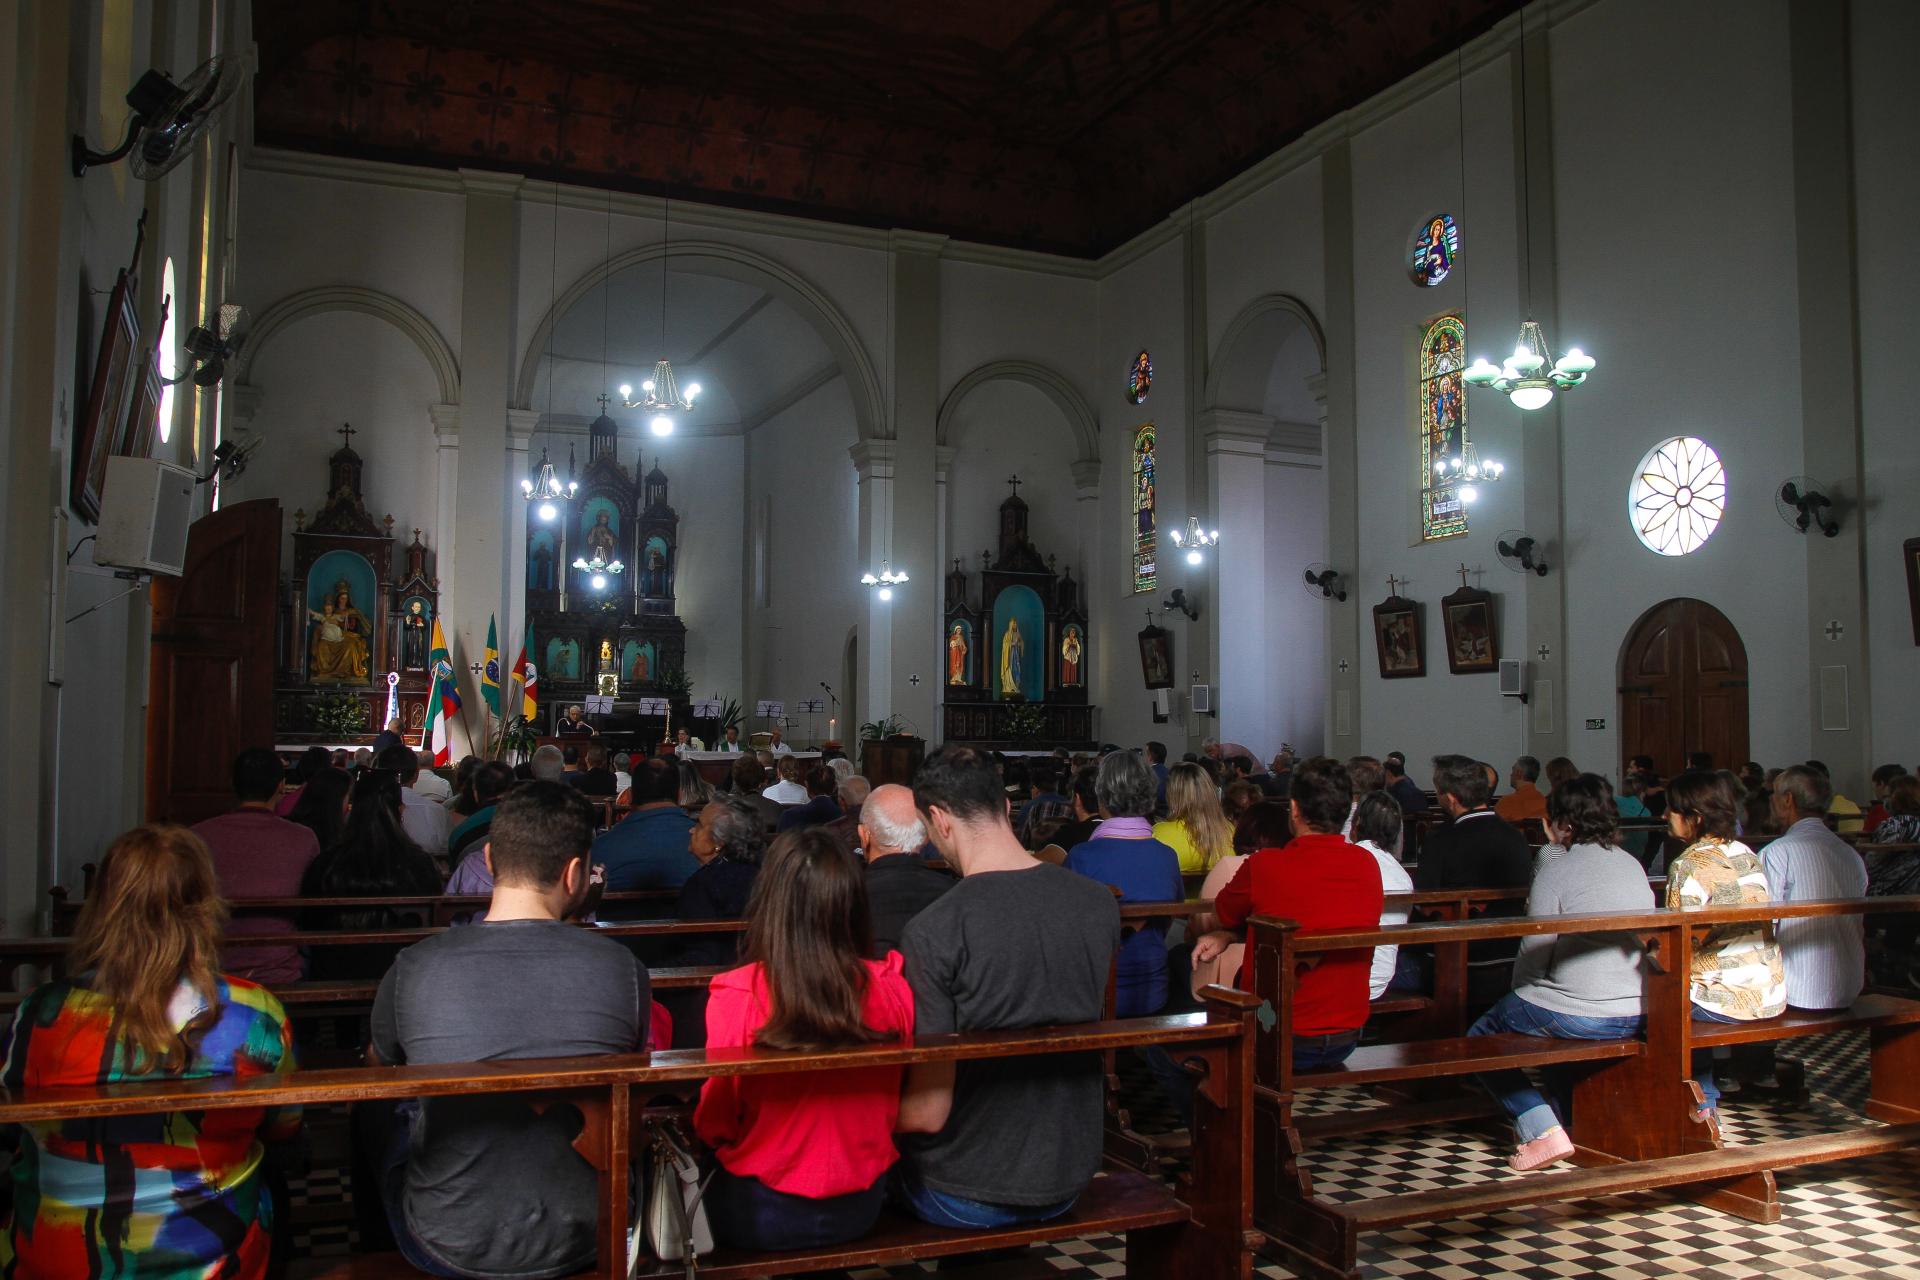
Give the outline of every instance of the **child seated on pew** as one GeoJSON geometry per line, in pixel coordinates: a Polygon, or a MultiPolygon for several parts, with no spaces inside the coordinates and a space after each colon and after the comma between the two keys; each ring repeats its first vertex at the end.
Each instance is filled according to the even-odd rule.
{"type": "MultiPolygon", "coordinates": [[[[1522,939],[1514,967],[1514,988],[1471,1027],[1469,1035],[1520,1034],[1555,1038],[1610,1039],[1638,1036],[1644,1029],[1642,949],[1633,935],[1585,934],[1568,936],[1542,935],[1522,939]]],[[[1641,912],[1653,909],[1654,899],[1641,862],[1622,847],[1615,798],[1608,781],[1588,772],[1556,786],[1547,799],[1546,833],[1560,856],[1542,859],[1526,905],[1530,917],[1588,912],[1641,912]]],[[[1520,1172],[1562,1160],[1574,1151],[1562,1121],[1570,1110],[1564,1075],[1549,1067],[1543,1074],[1555,1085],[1556,1101],[1550,1103],[1518,1069],[1483,1074],[1476,1078],[1513,1121],[1517,1145],[1509,1164],[1520,1172]]]]}
{"type": "MultiPolygon", "coordinates": [[[[885,1200],[887,1175],[897,1156],[892,1135],[899,1112],[903,1068],[895,1066],[708,1079],[694,1114],[695,1132],[716,1151],[719,1165],[705,1199],[717,1239],[742,1249],[767,1250],[820,1247],[852,1240],[872,1230],[885,1200]]],[[[898,951],[873,961],[869,907],[860,868],[827,829],[815,827],[782,834],[773,843],[755,882],[740,954],[746,963],[713,979],[706,1011],[708,1049],[744,1047],[818,1052],[912,1038],[915,1006],[898,951]]]]}

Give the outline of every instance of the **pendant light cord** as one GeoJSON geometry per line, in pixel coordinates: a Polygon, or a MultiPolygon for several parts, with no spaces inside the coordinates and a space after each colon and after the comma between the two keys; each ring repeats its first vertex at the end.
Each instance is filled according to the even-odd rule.
{"type": "MultiPolygon", "coordinates": [[[[552,406],[556,369],[553,349],[555,332],[558,326],[558,318],[554,317],[549,327],[547,340],[548,385],[546,391],[546,410],[543,423],[548,444],[551,445],[552,419],[552,406]]],[[[557,229],[560,199],[560,182],[556,179],[554,183],[554,192],[550,246],[550,291],[549,314],[551,318],[557,299],[557,229]]]]}
{"type": "Polygon", "coordinates": [[[1521,185],[1523,200],[1523,296],[1527,319],[1532,320],[1531,268],[1530,153],[1530,106],[1527,83],[1527,68],[1526,9],[1524,3],[1520,9],[1521,35],[1519,49],[1522,120],[1521,185]]]}
{"type": "Polygon", "coordinates": [[[602,413],[605,409],[605,402],[608,392],[608,338],[610,327],[610,299],[613,274],[611,270],[611,241],[612,193],[609,189],[606,198],[604,260],[602,287],[603,299],[602,364],[602,413]]]}

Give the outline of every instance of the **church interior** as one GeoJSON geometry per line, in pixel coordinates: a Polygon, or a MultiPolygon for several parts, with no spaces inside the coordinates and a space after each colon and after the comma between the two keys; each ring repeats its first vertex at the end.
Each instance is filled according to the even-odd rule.
{"type": "MultiPolygon", "coordinates": [[[[436,766],[569,745],[569,707],[636,770],[686,730],[696,754],[788,744],[812,765],[843,754],[876,786],[955,744],[1020,767],[1164,744],[1161,758],[1401,758],[1419,790],[1447,754],[1492,765],[1563,758],[1624,793],[1630,774],[1821,761],[1833,793],[1867,805],[1920,763],[1920,372],[1899,298],[1920,188],[1911,158],[1920,6],[1905,0],[1466,0],[895,3],[422,0],[31,0],[0,15],[0,528],[0,719],[17,730],[6,759],[0,957],[21,992],[123,832],[224,813],[237,752],[373,749],[384,726],[436,766]]],[[[1196,1122],[1191,1153],[1130,1141],[1170,1115],[1114,1031],[1106,1156],[1154,1171],[1183,1214],[1013,1240],[1068,1276],[1920,1276],[1913,1183],[1920,1110],[1920,967],[1868,976],[1875,1014],[1791,1032],[1804,1087],[1733,1094],[1713,1138],[1575,1133],[1582,1184],[1537,1203],[1453,1068],[1397,1066],[1295,1097],[1270,994],[1182,1031],[1211,1065],[1201,1105],[1244,1120],[1243,1139],[1196,1122]],[[1401,1118],[1362,1134],[1352,1107],[1401,1118]]],[[[323,1156],[291,1192],[295,1266],[345,1262],[363,1236],[323,1156]]],[[[1574,1063],[1580,1109],[1640,1112],[1615,1082],[1706,1044],[1655,1032],[1654,996],[1687,1004],[1650,975],[1645,1049],[1574,1063]]],[[[1698,940],[1657,912],[1623,927],[1664,958],[1698,940]]],[[[930,1252],[788,1269],[908,1276],[930,1252]]],[[[6,1075],[0,1124],[56,1117],[6,1075]]]]}

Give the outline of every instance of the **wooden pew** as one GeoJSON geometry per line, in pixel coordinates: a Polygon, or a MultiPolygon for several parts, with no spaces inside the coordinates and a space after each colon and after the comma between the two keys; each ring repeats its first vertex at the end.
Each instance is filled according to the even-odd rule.
{"type": "MultiPolygon", "coordinates": [[[[1123,1170],[1098,1176],[1069,1213],[1056,1221],[990,1232],[937,1229],[888,1212],[871,1235],[841,1247],[756,1255],[722,1249],[699,1263],[699,1274],[719,1280],[888,1265],[1095,1234],[1125,1233],[1128,1276],[1197,1280],[1250,1280],[1252,1273],[1252,1141],[1250,1103],[1256,1000],[1242,993],[1209,987],[1206,1013],[1050,1028],[921,1037],[911,1044],[884,1044],[820,1053],[749,1049],[674,1050],[599,1058],[306,1071],[234,1081],[230,1078],[0,1092],[0,1123],[71,1121],[111,1116],[512,1092],[570,1100],[586,1120],[576,1147],[599,1175],[599,1277],[625,1277],[631,1165],[638,1152],[639,1103],[660,1086],[724,1075],[748,1075],[1104,1051],[1146,1044],[1166,1044],[1200,1077],[1192,1171],[1172,1190],[1156,1179],[1123,1170]]],[[[337,1280],[414,1275],[395,1256],[377,1255],[308,1265],[302,1275],[337,1280]]],[[[662,1278],[686,1273],[678,1264],[642,1263],[639,1275],[662,1278]]]]}
{"type": "Polygon", "coordinates": [[[1257,916],[1252,923],[1255,990],[1265,1001],[1256,1059],[1256,1224],[1287,1265],[1315,1277],[1355,1277],[1359,1233],[1493,1212],[1522,1205],[1605,1197],[1627,1191],[1673,1186],[1705,1204],[1758,1222],[1778,1221],[1781,1206],[1771,1170],[1897,1150],[1920,1141],[1920,1001],[1868,994],[1848,1010],[1726,1025],[1693,1023],[1687,987],[1692,954],[1712,928],[1734,922],[1920,910],[1920,896],[1638,913],[1460,921],[1306,933],[1289,921],[1257,916]],[[1412,1043],[1364,1045],[1338,1067],[1296,1075],[1291,1066],[1291,1004],[1297,974],[1311,958],[1331,951],[1428,942],[1441,948],[1474,940],[1574,933],[1616,933],[1634,936],[1647,953],[1645,1038],[1591,1041],[1517,1036],[1449,1036],[1412,1043]],[[1316,1195],[1302,1154],[1315,1137],[1458,1118],[1475,1110],[1444,1098],[1402,1109],[1332,1117],[1297,1117],[1299,1095],[1314,1090],[1460,1078],[1487,1070],[1578,1063],[1569,1128],[1576,1149],[1574,1169],[1365,1200],[1336,1202],[1316,1195]],[[1742,1147],[1725,1146],[1716,1125],[1691,1118],[1703,1101],[1691,1069],[1691,1050],[1725,1044],[1774,1041],[1852,1028],[1869,1029],[1872,1051],[1869,1115],[1891,1124],[1742,1147]]]}

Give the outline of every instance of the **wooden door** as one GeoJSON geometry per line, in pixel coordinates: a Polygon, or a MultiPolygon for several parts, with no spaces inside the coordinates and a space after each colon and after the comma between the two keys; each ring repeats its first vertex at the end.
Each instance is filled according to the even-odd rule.
{"type": "Polygon", "coordinates": [[[147,735],[147,820],[193,823],[232,808],[231,768],[238,751],[250,746],[272,746],[276,616],[282,517],[276,500],[262,499],[239,503],[202,517],[190,527],[184,573],[178,578],[156,578],[153,589],[153,631],[147,735]]]}
{"type": "Polygon", "coordinates": [[[1657,772],[1666,777],[1684,769],[1690,753],[1707,752],[1719,768],[1735,768],[1748,758],[1748,666],[1744,647],[1735,628],[1718,610],[1699,600],[1681,598],[1665,601],[1644,613],[1629,633],[1621,649],[1618,671],[1622,762],[1642,754],[1652,756],[1657,772]]]}

